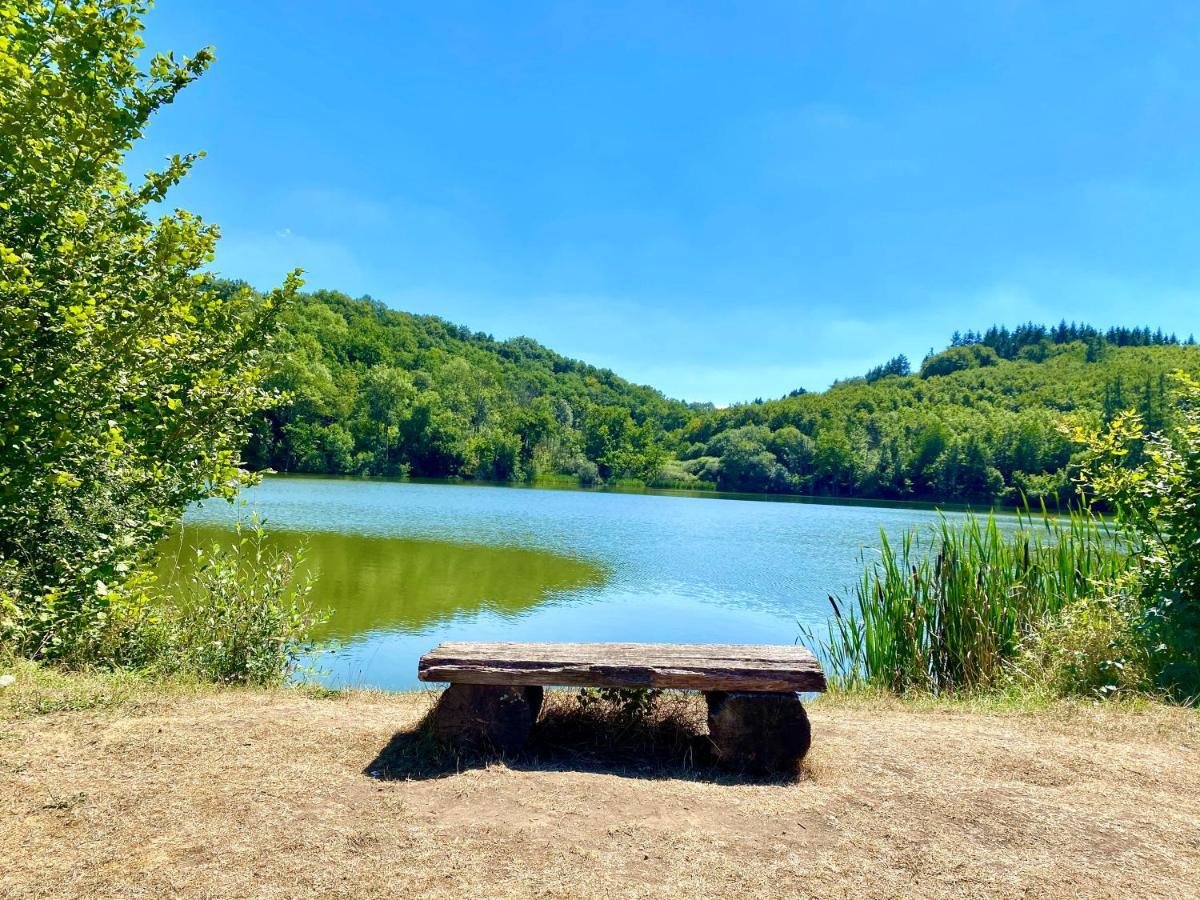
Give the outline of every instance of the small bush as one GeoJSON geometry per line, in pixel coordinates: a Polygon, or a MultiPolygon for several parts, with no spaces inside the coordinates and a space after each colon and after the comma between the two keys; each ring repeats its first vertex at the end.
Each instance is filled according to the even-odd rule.
{"type": "Polygon", "coordinates": [[[262,526],[257,523],[247,529],[239,526],[235,543],[229,549],[216,545],[198,552],[196,564],[174,615],[168,618],[169,643],[177,652],[181,670],[216,682],[264,684],[279,683],[295,671],[300,657],[314,648],[311,631],[321,621],[313,612],[308,602],[312,578],[297,579],[297,567],[302,562],[303,551],[292,554],[268,546],[262,526]]]}
{"type": "Polygon", "coordinates": [[[583,709],[604,710],[620,722],[634,724],[650,719],[655,709],[656,703],[663,694],[662,689],[646,689],[640,688],[626,689],[603,687],[605,688],[582,688],[578,695],[578,704],[583,709]]]}
{"type": "Polygon", "coordinates": [[[311,635],[322,619],[314,614],[307,600],[312,586],[312,577],[297,577],[304,552],[290,553],[269,546],[262,524],[256,521],[247,526],[238,525],[233,543],[198,549],[186,582],[165,587],[150,582],[136,598],[128,600],[109,621],[104,646],[92,655],[116,666],[164,675],[179,674],[217,683],[267,685],[280,683],[295,672],[303,655],[318,649],[311,635]]]}
{"type": "Polygon", "coordinates": [[[1109,589],[1070,605],[1038,626],[1029,637],[1012,669],[1014,687],[1037,689],[1053,697],[1084,696],[1104,697],[1145,693],[1150,684],[1149,673],[1150,662],[1143,642],[1137,640],[1137,623],[1141,613],[1140,599],[1130,590],[1132,579],[1125,579],[1109,589]]]}
{"type": "Polygon", "coordinates": [[[594,462],[581,455],[572,459],[564,469],[565,473],[575,475],[582,486],[593,486],[601,480],[598,467],[594,462]]]}

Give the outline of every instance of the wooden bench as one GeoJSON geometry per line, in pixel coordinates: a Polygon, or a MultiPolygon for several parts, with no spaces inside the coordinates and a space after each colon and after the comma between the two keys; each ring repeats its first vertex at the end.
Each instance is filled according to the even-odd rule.
{"type": "Polygon", "coordinates": [[[790,645],[598,643],[453,643],[443,643],[419,660],[418,679],[427,682],[450,682],[435,710],[434,727],[441,740],[517,751],[524,745],[541,708],[543,686],[695,689],[706,693],[709,735],[718,760],[749,769],[777,771],[794,768],[811,744],[809,723],[798,693],[825,691],[826,680],[819,662],[807,648],[790,645]]]}

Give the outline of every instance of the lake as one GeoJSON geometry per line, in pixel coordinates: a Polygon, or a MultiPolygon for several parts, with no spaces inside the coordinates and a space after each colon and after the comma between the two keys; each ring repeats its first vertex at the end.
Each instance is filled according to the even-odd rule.
{"type": "Polygon", "coordinates": [[[339,647],[314,663],[326,684],[402,689],[415,687],[418,656],[442,640],[632,641],[792,643],[801,625],[821,625],[830,613],[827,595],[849,589],[859,577],[862,549],[878,547],[880,529],[896,535],[911,525],[936,522],[938,512],[922,509],[489,486],[274,476],[244,493],[241,506],[209,501],[186,512],[183,531],[168,541],[166,567],[187,564],[189,545],[221,538],[238,518],[258,513],[280,546],[304,546],[318,580],[311,599],[332,614],[320,637],[333,639],[339,647]]]}

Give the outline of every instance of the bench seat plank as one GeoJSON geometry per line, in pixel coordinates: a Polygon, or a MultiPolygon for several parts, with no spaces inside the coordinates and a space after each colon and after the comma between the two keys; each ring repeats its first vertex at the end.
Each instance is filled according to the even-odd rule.
{"type": "Polygon", "coordinates": [[[473,684],[550,686],[583,686],[629,688],[669,688],[720,691],[818,692],[826,690],[826,679],[819,662],[807,648],[791,645],[598,643],[445,642],[421,658],[417,675],[422,681],[473,684]]]}

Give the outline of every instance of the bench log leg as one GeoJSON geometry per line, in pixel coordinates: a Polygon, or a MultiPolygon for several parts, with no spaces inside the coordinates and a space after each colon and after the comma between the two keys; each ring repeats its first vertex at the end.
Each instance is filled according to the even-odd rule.
{"type": "Polygon", "coordinates": [[[811,745],[811,731],[807,715],[797,693],[705,691],[708,708],[709,734],[718,760],[728,766],[761,773],[793,773],[811,745]]]}
{"type": "Polygon", "coordinates": [[[541,708],[544,690],[540,687],[506,686],[454,683],[445,690],[439,699],[434,715],[434,731],[439,740],[470,748],[508,752],[517,752],[524,746],[541,708]]]}

